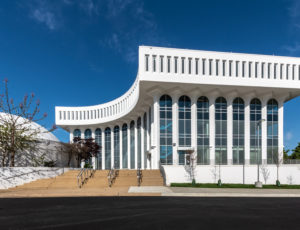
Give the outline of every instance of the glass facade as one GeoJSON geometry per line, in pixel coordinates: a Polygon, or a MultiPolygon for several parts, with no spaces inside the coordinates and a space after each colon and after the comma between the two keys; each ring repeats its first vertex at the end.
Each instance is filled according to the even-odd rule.
{"type": "Polygon", "coordinates": [[[131,121],[130,126],[130,168],[133,169],[135,168],[135,125],[134,121],[131,121]]]}
{"type": "Polygon", "coordinates": [[[95,131],[95,142],[100,146],[97,156],[97,169],[102,169],[102,130],[99,128],[98,127],[95,131]]]}
{"type": "Polygon", "coordinates": [[[225,98],[224,97],[220,97],[216,99],[215,104],[215,163],[218,164],[227,164],[227,102],[225,98]]]}
{"type": "Polygon", "coordinates": [[[197,101],[197,164],[209,164],[209,156],[210,152],[209,141],[209,101],[207,97],[206,97],[201,96],[197,101]]]}
{"type": "MultiPolygon", "coordinates": [[[[179,140],[179,146],[182,147],[191,147],[191,101],[189,97],[187,96],[181,96],[178,101],[178,111],[179,133],[178,132],[179,140]]],[[[185,151],[180,151],[178,152],[179,156],[179,164],[186,164],[185,151]]]]}
{"type": "Polygon", "coordinates": [[[139,117],[137,121],[137,167],[140,168],[141,168],[142,164],[141,165],[142,161],[141,163],[142,156],[141,143],[141,118],[139,117]]]}
{"type": "Polygon", "coordinates": [[[244,148],[244,129],[245,125],[244,120],[245,120],[244,107],[244,103],[243,99],[239,98],[237,98],[233,100],[232,108],[233,110],[233,128],[232,126],[233,132],[233,164],[244,164],[244,157],[245,153],[244,148]]]}
{"type": "Polygon", "coordinates": [[[172,101],[171,97],[167,95],[163,95],[160,99],[160,163],[164,165],[167,164],[172,164],[173,160],[172,136],[172,101]]]}
{"type": "Polygon", "coordinates": [[[250,105],[250,164],[254,164],[261,163],[262,156],[261,153],[261,142],[262,144],[261,137],[261,116],[262,110],[261,112],[262,107],[261,102],[259,99],[256,98],[251,100],[250,105]]]}
{"type": "Polygon", "coordinates": [[[119,169],[120,167],[120,130],[119,126],[115,126],[114,129],[114,168],[119,169]]]}
{"type": "Polygon", "coordinates": [[[111,169],[111,130],[110,128],[106,128],[105,131],[105,169],[111,169]]]}
{"type": "Polygon", "coordinates": [[[276,100],[272,99],[268,101],[267,106],[267,163],[270,164],[277,164],[279,159],[278,144],[278,104],[276,100]]]}
{"type": "Polygon", "coordinates": [[[122,129],[122,167],[125,169],[129,168],[128,167],[128,129],[127,124],[123,124],[122,129]]]}

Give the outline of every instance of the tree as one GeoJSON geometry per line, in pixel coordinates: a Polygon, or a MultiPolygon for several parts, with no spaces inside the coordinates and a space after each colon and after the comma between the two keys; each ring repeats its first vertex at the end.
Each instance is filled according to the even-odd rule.
{"type": "Polygon", "coordinates": [[[74,158],[78,159],[78,163],[79,163],[81,159],[87,160],[94,156],[96,156],[99,151],[101,147],[95,142],[93,138],[83,139],[79,137],[74,137],[73,142],[69,143],[64,143],[62,144],[62,148],[58,149],[63,153],[64,153],[68,155],[68,166],[70,166],[70,161],[71,163],[72,158],[74,158]]]}
{"type": "Polygon", "coordinates": [[[290,159],[300,159],[300,142],[299,142],[296,148],[295,148],[290,156],[290,159]]]}
{"type": "Polygon", "coordinates": [[[5,166],[5,161],[8,160],[11,167],[15,166],[15,155],[29,149],[33,149],[36,144],[38,139],[38,135],[44,132],[49,132],[53,131],[56,127],[54,125],[50,131],[46,131],[35,126],[34,123],[42,120],[47,117],[47,113],[40,115],[40,101],[38,100],[35,101],[35,96],[33,92],[30,96],[25,95],[23,99],[20,103],[15,103],[13,99],[9,95],[8,85],[8,81],[6,78],[4,81],[4,89],[0,91],[3,92],[0,96],[0,152],[2,156],[2,166],[5,166]]]}

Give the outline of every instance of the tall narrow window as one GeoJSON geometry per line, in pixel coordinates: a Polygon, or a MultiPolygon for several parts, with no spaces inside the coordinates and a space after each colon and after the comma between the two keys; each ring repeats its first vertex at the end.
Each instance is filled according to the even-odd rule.
{"type": "Polygon", "coordinates": [[[199,59],[197,57],[195,60],[195,74],[198,75],[199,69],[198,71],[199,65],[198,67],[199,63],[199,59]]]}
{"type": "Polygon", "coordinates": [[[286,67],[286,80],[290,79],[289,78],[289,64],[287,64],[286,67]]]}
{"type": "Polygon", "coordinates": [[[219,76],[219,60],[216,60],[216,76],[219,76]]]}
{"type": "Polygon", "coordinates": [[[156,56],[154,55],[152,56],[153,60],[153,72],[156,72],[156,56]]]}
{"type": "Polygon", "coordinates": [[[278,146],[278,104],[276,100],[272,99],[268,101],[267,106],[267,163],[270,164],[277,164],[279,159],[278,146]]]}
{"type": "Polygon", "coordinates": [[[236,77],[240,76],[239,75],[239,61],[236,61],[236,77]]]}
{"type": "Polygon", "coordinates": [[[135,125],[134,121],[131,121],[130,126],[130,168],[133,169],[135,168],[135,125]]]}
{"type": "Polygon", "coordinates": [[[296,79],[295,78],[295,65],[292,65],[292,80],[296,79]]]}
{"type": "Polygon", "coordinates": [[[231,78],[232,74],[232,61],[229,61],[229,75],[231,78]]]}
{"type": "Polygon", "coordinates": [[[201,96],[197,101],[197,164],[209,164],[209,156],[210,152],[209,143],[209,101],[207,97],[201,96]]]}
{"type": "Polygon", "coordinates": [[[206,68],[205,70],[206,59],[202,59],[202,75],[206,75],[205,74],[206,68]]]}
{"type": "Polygon", "coordinates": [[[274,63],[274,79],[278,78],[277,77],[277,63],[274,63]]]}
{"type": "Polygon", "coordinates": [[[85,139],[90,139],[92,137],[92,133],[90,129],[86,129],[84,135],[85,133],[85,139]]]}
{"type": "Polygon", "coordinates": [[[271,67],[271,63],[268,63],[268,79],[270,79],[270,73],[271,67]]]}
{"type": "Polygon", "coordinates": [[[119,126],[115,126],[114,129],[114,168],[119,169],[120,167],[120,130],[119,126]]]}
{"type": "Polygon", "coordinates": [[[222,73],[223,71],[223,76],[225,76],[226,72],[226,60],[224,60],[222,61],[223,65],[222,71],[223,69],[222,73]]]}
{"type": "Polygon", "coordinates": [[[242,77],[245,77],[245,64],[246,64],[244,60],[242,63],[242,77]]]}
{"type": "MultiPolygon", "coordinates": [[[[81,138],[81,131],[79,129],[75,129],[73,133],[73,138],[81,138]]],[[[73,140],[72,139],[72,141],[73,141],[73,140]]]]}
{"type": "Polygon", "coordinates": [[[188,61],[188,69],[189,67],[188,71],[190,75],[191,74],[192,66],[192,58],[189,58],[188,61]]]}
{"type": "Polygon", "coordinates": [[[148,128],[147,121],[147,114],[145,111],[143,118],[143,128],[144,134],[143,132],[144,138],[144,151],[143,155],[144,159],[144,169],[148,168],[147,167],[147,126],[148,128]]]}
{"type": "Polygon", "coordinates": [[[227,164],[227,103],[225,98],[221,97],[220,97],[216,99],[215,106],[215,160],[216,164],[227,164]]]}
{"type": "MultiPolygon", "coordinates": [[[[179,99],[178,103],[179,111],[179,146],[182,147],[190,147],[191,145],[191,101],[189,97],[185,96],[181,96],[179,99]]],[[[184,164],[186,163],[186,159],[185,155],[186,153],[184,150],[183,152],[179,151],[179,164],[184,164]]]]}
{"type": "Polygon", "coordinates": [[[255,78],[259,77],[258,76],[258,64],[260,63],[256,62],[255,63],[255,78]]]}
{"type": "Polygon", "coordinates": [[[250,164],[255,164],[258,162],[262,163],[261,162],[261,112],[261,107],[262,109],[261,103],[259,99],[255,98],[256,99],[251,100],[250,105],[250,164]]]}
{"type": "Polygon", "coordinates": [[[185,72],[185,59],[183,56],[181,59],[181,73],[184,74],[185,72]]]}
{"type": "Polygon", "coordinates": [[[283,64],[280,64],[280,79],[284,78],[283,77],[283,64]]]}
{"type": "Polygon", "coordinates": [[[139,117],[137,121],[137,167],[140,168],[142,167],[141,161],[142,157],[141,142],[141,118],[139,117]]]}
{"type": "Polygon", "coordinates": [[[178,71],[178,57],[174,57],[174,72],[177,73],[178,71]]]}
{"type": "Polygon", "coordinates": [[[122,129],[122,163],[123,169],[129,168],[128,167],[128,135],[127,124],[123,124],[122,129]]]}
{"type": "Polygon", "coordinates": [[[209,74],[211,77],[212,73],[212,61],[214,60],[210,59],[209,60],[209,74]]]}
{"type": "Polygon", "coordinates": [[[265,68],[265,63],[261,63],[261,78],[264,78],[265,68]]]}
{"type": "Polygon", "coordinates": [[[163,56],[160,56],[160,72],[163,72],[163,56]]]}
{"type": "Polygon", "coordinates": [[[97,158],[96,165],[97,169],[102,169],[102,130],[99,128],[98,127],[95,131],[95,141],[99,146],[100,147],[98,152],[97,154],[97,158]]]}
{"type": "Polygon", "coordinates": [[[145,70],[148,71],[149,71],[149,55],[145,55],[145,70]]]}
{"type": "Polygon", "coordinates": [[[111,169],[111,130],[108,126],[105,130],[105,169],[111,169]]]}
{"type": "Polygon", "coordinates": [[[172,140],[172,101],[171,97],[167,95],[163,95],[160,99],[160,160],[161,164],[165,165],[168,164],[172,164],[173,159],[172,140]]]}
{"type": "Polygon", "coordinates": [[[170,68],[171,65],[170,60],[171,62],[171,58],[169,55],[167,58],[167,72],[170,73],[170,72],[171,66],[170,68]]]}
{"type": "Polygon", "coordinates": [[[251,78],[252,74],[252,70],[251,72],[252,68],[252,62],[249,62],[248,65],[248,77],[251,78]]]}
{"type": "Polygon", "coordinates": [[[243,164],[244,162],[244,103],[243,99],[239,98],[236,98],[233,102],[233,164],[243,164]]]}

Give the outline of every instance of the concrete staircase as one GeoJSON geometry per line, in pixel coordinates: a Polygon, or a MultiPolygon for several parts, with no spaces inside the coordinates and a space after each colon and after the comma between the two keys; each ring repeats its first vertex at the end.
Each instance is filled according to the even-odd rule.
{"type": "Polygon", "coordinates": [[[108,187],[108,180],[107,176],[109,172],[109,170],[96,170],[93,177],[88,180],[86,184],[83,185],[82,189],[94,189],[108,187]]]}
{"type": "MultiPolygon", "coordinates": [[[[77,183],[77,176],[80,171],[78,170],[71,170],[67,172],[54,178],[44,179],[37,180],[11,189],[16,190],[59,190],[63,189],[70,190],[79,190],[77,183]]],[[[108,179],[107,177],[109,170],[96,170],[94,176],[88,179],[87,183],[82,186],[81,190],[88,190],[92,189],[94,190],[99,189],[108,188],[108,179]]],[[[137,170],[119,170],[118,175],[115,181],[112,186],[112,188],[122,188],[133,186],[137,186],[137,170]]],[[[163,186],[163,179],[161,175],[159,170],[142,170],[142,181],[141,186],[163,186]]]]}
{"type": "Polygon", "coordinates": [[[162,186],[164,185],[164,181],[162,176],[160,172],[160,170],[142,170],[142,181],[141,186],[162,186]]]}
{"type": "MultiPolygon", "coordinates": [[[[113,187],[123,187],[138,186],[137,181],[137,171],[135,170],[119,170],[119,174],[114,184],[113,183],[113,187]]],[[[163,178],[159,170],[142,170],[142,181],[141,186],[162,186],[164,185],[163,178]]]]}

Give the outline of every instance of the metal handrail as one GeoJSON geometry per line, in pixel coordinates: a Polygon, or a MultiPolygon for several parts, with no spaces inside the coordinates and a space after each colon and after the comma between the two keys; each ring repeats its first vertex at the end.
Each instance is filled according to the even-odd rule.
{"type": "Polygon", "coordinates": [[[109,187],[113,187],[112,186],[115,180],[118,175],[118,169],[117,171],[114,167],[114,165],[110,170],[107,177],[108,179],[108,183],[109,187]]]}
{"type": "Polygon", "coordinates": [[[138,168],[137,171],[137,182],[138,186],[140,186],[142,181],[142,172],[141,168],[138,168]]]}
{"type": "Polygon", "coordinates": [[[86,182],[87,184],[88,179],[92,177],[93,177],[93,176],[95,172],[96,171],[92,168],[82,168],[79,173],[77,177],[77,184],[79,188],[83,188],[82,187],[86,182]]]}

